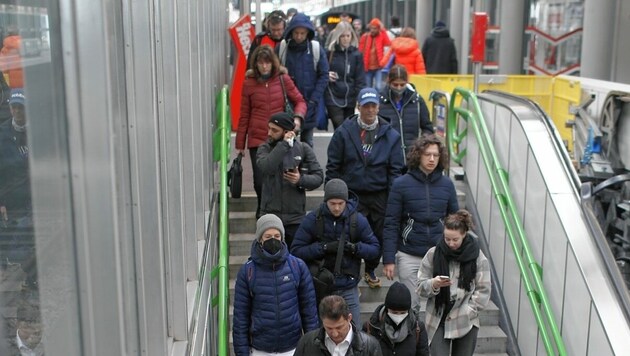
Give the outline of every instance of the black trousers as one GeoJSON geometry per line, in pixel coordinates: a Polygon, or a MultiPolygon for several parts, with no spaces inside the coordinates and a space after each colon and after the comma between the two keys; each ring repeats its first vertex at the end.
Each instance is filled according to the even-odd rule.
{"type": "Polygon", "coordinates": [[[354,107],[340,107],[332,105],[327,107],[328,115],[333,124],[335,130],[342,125],[346,118],[354,114],[354,107]]]}
{"type": "Polygon", "coordinates": [[[258,146],[253,148],[249,148],[249,151],[252,169],[253,175],[253,181],[254,189],[256,193],[257,197],[257,203],[256,218],[258,219],[260,216],[260,210],[262,190],[262,174],[256,163],[257,152],[258,146]]]}
{"type": "Polygon", "coordinates": [[[365,268],[366,272],[373,272],[379,264],[382,253],[383,245],[383,232],[386,208],[388,195],[386,190],[376,192],[365,192],[357,193],[359,200],[358,211],[362,213],[367,219],[374,233],[379,241],[380,247],[380,252],[378,257],[372,260],[365,260],[365,268]]]}

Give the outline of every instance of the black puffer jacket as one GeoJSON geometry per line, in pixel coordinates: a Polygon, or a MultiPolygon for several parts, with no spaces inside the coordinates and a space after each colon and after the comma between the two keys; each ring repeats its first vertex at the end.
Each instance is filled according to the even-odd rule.
{"type": "MultiPolygon", "coordinates": [[[[305,334],[300,340],[295,351],[294,356],[311,356],[320,355],[331,356],[325,344],[325,328],[319,328],[321,329],[311,331],[305,334]]],[[[382,356],[381,348],[377,340],[373,337],[357,329],[354,324],[352,324],[353,334],[351,345],[346,354],[346,356],[382,356]]]]}
{"type": "Polygon", "coordinates": [[[388,120],[392,127],[401,134],[405,148],[404,154],[408,153],[409,149],[420,134],[427,133],[433,133],[434,131],[432,124],[429,117],[429,112],[426,104],[422,97],[417,93],[412,85],[408,84],[406,89],[403,94],[401,110],[397,110],[397,103],[393,102],[390,88],[387,85],[381,92],[379,111],[379,115],[388,120]]]}
{"type": "Polygon", "coordinates": [[[346,49],[342,48],[336,44],[334,51],[329,54],[329,71],[336,72],[339,77],[336,81],[329,81],[324,94],[327,106],[348,107],[355,107],[358,92],[366,86],[365,79],[365,74],[363,62],[363,54],[356,48],[351,46],[346,49]]]}
{"type": "Polygon", "coordinates": [[[391,319],[386,314],[385,304],[381,304],[373,313],[369,321],[364,324],[363,330],[378,339],[380,344],[383,356],[429,356],[429,349],[427,332],[423,322],[419,318],[416,314],[411,311],[409,315],[403,322],[407,324],[408,333],[406,338],[399,343],[393,344],[384,331],[385,322],[393,326],[395,325],[391,319]]]}

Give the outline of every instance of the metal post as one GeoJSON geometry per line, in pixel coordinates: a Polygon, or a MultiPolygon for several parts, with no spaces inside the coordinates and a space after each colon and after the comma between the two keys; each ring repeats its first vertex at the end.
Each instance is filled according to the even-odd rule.
{"type": "Polygon", "coordinates": [[[256,0],[256,23],[255,25],[256,33],[260,33],[262,30],[262,25],[263,19],[261,5],[261,0],[256,0]]]}
{"type": "Polygon", "coordinates": [[[473,62],[474,84],[473,89],[475,94],[478,94],[479,90],[479,83],[482,67],[482,62],[473,62]]]}

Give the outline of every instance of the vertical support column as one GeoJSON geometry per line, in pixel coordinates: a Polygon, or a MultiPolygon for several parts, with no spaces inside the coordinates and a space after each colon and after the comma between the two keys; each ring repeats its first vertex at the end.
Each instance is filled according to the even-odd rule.
{"type": "Polygon", "coordinates": [[[433,0],[417,0],[416,7],[416,21],[415,25],[416,33],[416,38],[422,41],[431,34],[432,26],[433,0]]]}
{"type": "Polygon", "coordinates": [[[499,74],[520,74],[523,63],[523,55],[522,51],[523,45],[524,20],[523,15],[525,9],[524,0],[513,0],[509,2],[500,2],[500,15],[499,24],[500,28],[499,45],[498,52],[499,74]]]}
{"type": "MultiPolygon", "coordinates": [[[[451,36],[454,40],[456,49],[458,53],[458,58],[459,66],[458,73],[463,74],[467,74],[468,62],[468,30],[469,26],[467,26],[468,22],[468,17],[466,17],[466,21],[464,21],[464,9],[467,8],[467,1],[461,0],[451,0],[450,15],[449,23],[451,36]]],[[[469,13],[467,9],[465,13],[469,13]]]]}
{"type": "Polygon", "coordinates": [[[584,9],[583,36],[581,54],[581,76],[603,80],[611,80],[611,57],[610,55],[613,51],[613,41],[611,40],[614,36],[615,22],[610,20],[615,18],[616,0],[601,0],[596,2],[590,1],[584,1],[584,9]]]}

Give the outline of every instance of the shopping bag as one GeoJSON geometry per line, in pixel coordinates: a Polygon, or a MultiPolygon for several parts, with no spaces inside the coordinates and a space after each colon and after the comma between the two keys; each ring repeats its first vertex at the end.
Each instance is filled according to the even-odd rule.
{"type": "Polygon", "coordinates": [[[240,198],[242,190],[242,158],[243,156],[240,152],[237,157],[233,161],[231,166],[228,172],[228,186],[230,187],[230,191],[232,198],[240,198]]]}

